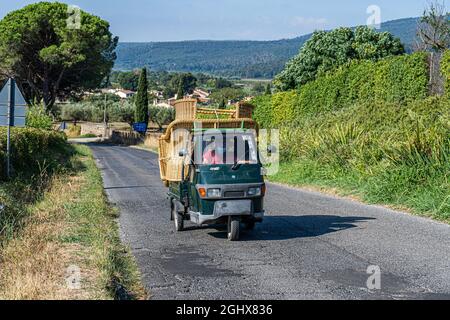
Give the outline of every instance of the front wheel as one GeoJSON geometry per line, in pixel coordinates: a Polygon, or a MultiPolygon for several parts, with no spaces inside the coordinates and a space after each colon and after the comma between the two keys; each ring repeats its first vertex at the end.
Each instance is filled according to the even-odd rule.
{"type": "Polygon", "coordinates": [[[183,231],[184,227],[184,220],[182,215],[177,211],[176,205],[173,201],[172,203],[172,216],[175,226],[175,230],[178,232],[183,231]]]}
{"type": "Polygon", "coordinates": [[[228,219],[228,240],[232,241],[236,241],[239,240],[240,219],[241,218],[237,217],[229,216],[228,219]]]}

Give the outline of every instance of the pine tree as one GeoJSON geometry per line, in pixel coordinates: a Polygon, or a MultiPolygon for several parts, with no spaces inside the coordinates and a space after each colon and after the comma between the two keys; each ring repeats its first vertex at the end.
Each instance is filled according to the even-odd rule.
{"type": "Polygon", "coordinates": [[[135,122],[141,122],[148,123],[149,119],[148,110],[149,101],[148,100],[148,86],[147,71],[145,67],[141,73],[138,86],[138,90],[136,95],[135,102],[136,109],[135,110],[135,122]]]}

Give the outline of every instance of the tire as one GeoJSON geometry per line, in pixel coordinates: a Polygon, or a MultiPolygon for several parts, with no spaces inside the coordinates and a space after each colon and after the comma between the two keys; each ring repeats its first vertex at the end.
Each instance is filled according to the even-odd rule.
{"type": "Polygon", "coordinates": [[[175,230],[178,232],[180,232],[184,230],[184,221],[183,216],[179,213],[177,212],[175,202],[174,204],[174,200],[171,207],[173,220],[175,225],[175,230]]]}
{"type": "Polygon", "coordinates": [[[239,217],[228,216],[228,229],[227,233],[228,237],[228,240],[233,241],[238,241],[239,239],[240,219],[239,217]]]}

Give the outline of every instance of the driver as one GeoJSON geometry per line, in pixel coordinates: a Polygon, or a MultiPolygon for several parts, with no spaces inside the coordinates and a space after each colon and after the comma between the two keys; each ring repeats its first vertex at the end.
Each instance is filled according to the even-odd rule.
{"type": "Polygon", "coordinates": [[[223,164],[223,158],[222,160],[223,154],[223,147],[217,147],[217,145],[214,138],[213,138],[211,142],[205,149],[205,151],[203,155],[203,164],[208,165],[212,165],[223,164]]]}

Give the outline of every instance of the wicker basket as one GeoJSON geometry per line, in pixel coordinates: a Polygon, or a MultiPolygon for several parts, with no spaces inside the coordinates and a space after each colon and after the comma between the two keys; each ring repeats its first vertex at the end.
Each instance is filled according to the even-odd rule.
{"type": "Polygon", "coordinates": [[[175,110],[176,114],[176,120],[187,120],[196,119],[197,101],[196,99],[184,99],[182,100],[177,100],[174,105],[175,110]]]}
{"type": "Polygon", "coordinates": [[[159,154],[160,174],[161,178],[167,187],[169,182],[179,182],[181,179],[183,164],[185,167],[185,175],[187,178],[189,166],[184,163],[184,159],[178,155],[182,149],[191,150],[192,129],[209,129],[232,128],[253,129],[258,130],[257,124],[251,117],[253,109],[252,105],[245,103],[238,104],[235,110],[218,110],[196,107],[196,100],[186,99],[175,102],[176,120],[168,126],[164,135],[159,138],[159,154]],[[196,114],[209,114],[214,119],[196,119],[196,114]],[[218,119],[217,114],[228,115],[228,119],[218,119]]]}

